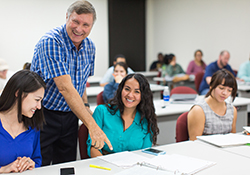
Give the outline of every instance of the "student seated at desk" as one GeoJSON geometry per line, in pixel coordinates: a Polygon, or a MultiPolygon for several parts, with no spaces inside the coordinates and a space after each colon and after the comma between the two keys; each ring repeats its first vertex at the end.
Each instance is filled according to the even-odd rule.
{"type": "Polygon", "coordinates": [[[87,141],[87,145],[88,155],[91,157],[95,157],[100,156],[104,154],[113,153],[124,151],[130,151],[137,150],[149,147],[156,143],[157,134],[159,133],[153,100],[153,96],[148,82],[146,78],[140,74],[128,74],[122,81],[119,85],[117,92],[114,98],[110,100],[109,104],[101,105],[97,106],[94,112],[93,117],[98,125],[104,132],[107,136],[113,146],[113,150],[110,150],[106,144],[104,146],[102,150],[97,149],[102,146],[92,142],[90,136],[87,141]]]}
{"type": "MultiPolygon", "coordinates": [[[[164,55],[164,60],[165,64],[162,67],[162,77],[168,76],[169,77],[173,77],[172,81],[175,82],[177,82],[187,80],[189,79],[189,76],[186,74],[185,73],[181,66],[177,63],[176,62],[176,58],[174,54],[164,55]]],[[[164,80],[162,85],[166,85],[165,84],[164,80]]]]}
{"type": "Polygon", "coordinates": [[[235,133],[236,131],[237,110],[232,104],[224,101],[230,96],[234,101],[237,91],[237,84],[234,75],[230,72],[225,69],[221,69],[214,73],[211,80],[210,84],[210,88],[207,94],[205,99],[195,104],[191,109],[188,114],[188,131],[190,140],[196,140],[196,136],[218,134],[235,133]]]}
{"type": "Polygon", "coordinates": [[[114,66],[114,71],[113,75],[114,77],[114,81],[105,85],[103,93],[103,99],[106,104],[110,99],[114,97],[117,89],[118,89],[119,84],[122,80],[127,74],[127,67],[128,67],[126,63],[122,62],[117,62],[114,66]]]}
{"type": "Polygon", "coordinates": [[[9,80],[4,89],[1,95],[0,100],[0,173],[22,172],[26,170],[31,170],[36,167],[40,167],[42,162],[42,158],[40,148],[40,133],[39,129],[41,129],[44,121],[44,117],[41,108],[41,102],[44,96],[46,85],[40,76],[35,73],[28,70],[21,70],[13,75],[9,80]]]}

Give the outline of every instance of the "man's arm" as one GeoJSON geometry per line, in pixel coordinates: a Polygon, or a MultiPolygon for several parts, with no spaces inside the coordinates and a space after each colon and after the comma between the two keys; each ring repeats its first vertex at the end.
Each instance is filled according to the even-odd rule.
{"type": "Polygon", "coordinates": [[[110,149],[112,150],[112,146],[110,142],[103,131],[101,130],[87,110],[82,99],[75,88],[71,82],[71,77],[68,75],[64,75],[57,77],[53,78],[54,81],[59,90],[59,91],[63,96],[74,114],[83,122],[88,129],[89,130],[89,134],[92,140],[92,145],[95,145],[96,148],[100,149],[104,146],[104,142],[106,142],[110,149]]]}
{"type": "Polygon", "coordinates": [[[206,76],[206,81],[208,85],[210,85],[211,79],[213,77],[209,76],[207,78],[206,76]]]}
{"type": "MultiPolygon", "coordinates": [[[[84,93],[82,97],[82,101],[83,99],[84,104],[88,104],[88,102],[86,90],[87,87],[86,86],[84,93]]],[[[90,107],[85,105],[85,106],[87,110],[90,114],[91,115],[93,115],[93,113],[90,109],[90,107]]]]}

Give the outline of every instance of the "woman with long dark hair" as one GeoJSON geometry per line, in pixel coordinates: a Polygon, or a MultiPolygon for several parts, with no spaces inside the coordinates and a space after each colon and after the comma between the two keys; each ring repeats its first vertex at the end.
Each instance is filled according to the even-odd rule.
{"type": "Polygon", "coordinates": [[[111,153],[125,151],[129,151],[141,149],[149,147],[156,143],[157,135],[159,132],[155,111],[153,103],[153,96],[148,82],[144,76],[140,74],[128,74],[122,81],[119,85],[115,96],[108,104],[104,105],[99,105],[95,110],[93,116],[97,123],[107,136],[113,146],[113,150],[110,150],[106,144],[102,150],[98,150],[99,145],[91,144],[91,139],[90,136],[87,142],[88,148],[88,153],[90,157],[100,156],[107,153],[111,153]]]}
{"type": "Polygon", "coordinates": [[[233,101],[236,97],[237,89],[237,84],[234,75],[226,69],[221,69],[214,73],[211,80],[210,85],[210,89],[206,95],[204,100],[197,103],[192,107],[188,114],[188,131],[190,140],[196,140],[196,136],[218,134],[235,133],[236,131],[237,111],[235,107],[229,102],[225,101],[230,95],[233,101]]]}
{"type": "Polygon", "coordinates": [[[44,118],[42,110],[41,102],[43,98],[46,85],[40,76],[35,73],[28,70],[21,70],[16,73],[10,78],[3,91],[0,98],[0,168],[0,173],[21,172],[29,169],[30,170],[36,167],[41,167],[42,159],[40,149],[40,134],[39,129],[41,129],[44,122],[44,118]]]}

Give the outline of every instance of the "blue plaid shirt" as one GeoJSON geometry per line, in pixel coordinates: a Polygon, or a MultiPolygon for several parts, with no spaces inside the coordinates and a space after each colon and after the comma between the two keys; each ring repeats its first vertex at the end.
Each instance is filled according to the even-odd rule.
{"type": "Polygon", "coordinates": [[[68,35],[66,31],[66,24],[61,26],[53,29],[44,35],[40,40],[35,47],[34,54],[31,66],[31,70],[37,73],[42,77],[45,82],[47,86],[45,91],[45,95],[43,101],[43,106],[48,109],[53,110],[66,112],[71,110],[67,104],[64,98],[58,89],[53,79],[55,77],[66,75],[70,75],[73,85],[78,92],[81,97],[82,97],[85,90],[88,77],[94,74],[95,48],[94,44],[89,38],[85,38],[82,42],[78,50],[72,42],[68,35]]]}

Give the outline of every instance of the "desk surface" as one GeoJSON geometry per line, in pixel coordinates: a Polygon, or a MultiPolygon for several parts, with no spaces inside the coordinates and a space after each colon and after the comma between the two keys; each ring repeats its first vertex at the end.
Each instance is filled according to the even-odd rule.
{"type": "MultiPolygon", "coordinates": [[[[163,101],[161,100],[154,100],[154,103],[156,111],[157,116],[162,116],[176,114],[181,114],[181,113],[189,111],[193,104],[171,104],[170,102],[170,105],[165,107],[166,108],[162,108],[163,101]]],[[[250,100],[249,98],[237,97],[236,97],[233,103],[234,106],[239,106],[246,105],[250,104],[250,100]]],[[[200,100],[205,97],[203,96],[198,96],[199,100],[200,100]]]]}
{"type": "Polygon", "coordinates": [[[158,75],[158,71],[138,71],[140,72],[136,72],[134,73],[139,73],[145,76],[146,77],[156,77],[158,75]]]}
{"type": "Polygon", "coordinates": [[[101,81],[102,77],[94,76],[90,76],[87,81],[87,82],[92,83],[99,83],[101,81]]]}
{"type": "MultiPolygon", "coordinates": [[[[166,154],[178,154],[205,160],[216,162],[216,165],[208,168],[197,173],[197,175],[206,175],[210,174],[217,175],[226,174],[228,175],[245,174],[249,172],[249,158],[239,155],[226,151],[221,150],[220,148],[214,147],[208,146],[210,145],[201,144],[191,141],[186,141],[188,142],[183,142],[171,144],[160,146],[157,148],[166,151],[166,154]]],[[[31,171],[27,171],[22,173],[24,175],[54,175],[59,174],[59,169],[62,167],[74,167],[76,175],[85,174],[114,174],[123,171],[123,169],[112,164],[97,158],[88,159],[50,166],[35,169],[31,171]],[[93,164],[97,165],[111,168],[111,171],[104,170],[92,168],[89,167],[89,164],[93,164]]],[[[139,151],[135,151],[135,153],[150,158],[154,156],[139,151]]]]}

